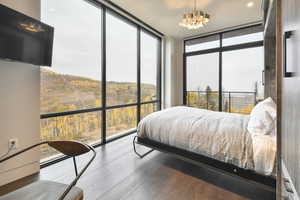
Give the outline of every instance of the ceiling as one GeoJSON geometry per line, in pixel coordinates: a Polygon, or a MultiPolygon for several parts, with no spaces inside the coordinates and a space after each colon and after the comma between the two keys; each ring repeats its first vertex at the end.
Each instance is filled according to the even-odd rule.
{"type": "Polygon", "coordinates": [[[183,14],[184,13],[189,11],[193,8],[194,0],[111,0],[111,1],[129,12],[156,29],[168,36],[172,36],[178,38],[184,38],[218,30],[260,21],[262,18],[261,0],[197,0],[197,8],[211,15],[211,20],[206,27],[195,30],[189,30],[179,26],[179,23],[183,14]],[[247,5],[250,1],[255,4],[251,7],[247,7],[247,5]]]}

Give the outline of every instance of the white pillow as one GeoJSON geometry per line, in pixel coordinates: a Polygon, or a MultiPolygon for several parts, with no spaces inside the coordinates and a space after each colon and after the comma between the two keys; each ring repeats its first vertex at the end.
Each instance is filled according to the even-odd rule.
{"type": "Polygon", "coordinates": [[[270,97],[257,104],[253,109],[250,115],[250,118],[247,129],[253,135],[271,135],[275,134],[276,130],[276,105],[273,100],[270,97]]]}

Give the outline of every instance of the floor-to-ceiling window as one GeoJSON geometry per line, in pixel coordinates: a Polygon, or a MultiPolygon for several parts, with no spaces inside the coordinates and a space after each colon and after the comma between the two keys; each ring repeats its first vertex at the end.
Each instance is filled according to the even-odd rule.
{"type": "MultiPolygon", "coordinates": [[[[41,114],[53,114],[52,117],[41,119],[41,140],[78,140],[89,143],[94,143],[101,140],[101,111],[90,112],[67,115],[53,115],[56,113],[69,112],[94,108],[101,107],[101,27],[101,10],[81,0],[64,1],[56,0],[41,0],[41,20],[54,27],[55,27],[55,33],[53,49],[52,68],[41,68],[41,92],[40,96],[41,108],[41,114]],[[84,11],[84,15],[79,14],[78,11],[84,11]]],[[[42,146],[42,159],[57,155],[57,153],[47,146],[42,146]]]]}
{"type": "Polygon", "coordinates": [[[263,38],[260,25],[245,28],[188,40],[185,41],[185,53],[184,57],[185,61],[184,72],[184,101],[187,105],[198,108],[236,113],[249,114],[256,103],[264,98],[264,90],[263,75],[264,65],[263,38]]]}
{"type": "MultiPolygon", "coordinates": [[[[160,94],[161,40],[159,36],[147,31],[142,27],[132,22],[126,18],[103,6],[89,3],[83,0],[50,0],[41,0],[41,20],[55,28],[53,51],[53,63],[51,68],[45,67],[41,68],[41,140],[77,140],[93,144],[100,144],[122,135],[134,132],[138,122],[141,118],[160,108],[161,101],[160,94]]],[[[45,161],[58,156],[57,152],[43,145],[41,160],[45,161]]]]}
{"type": "MultiPolygon", "coordinates": [[[[115,106],[132,104],[136,104],[138,100],[137,96],[137,37],[138,27],[124,20],[110,12],[106,12],[106,82],[106,106],[115,106]]],[[[137,115],[136,106],[129,106],[127,107],[110,109],[107,113],[107,117],[106,121],[107,126],[106,131],[108,137],[118,134],[136,127],[137,115]]]]}

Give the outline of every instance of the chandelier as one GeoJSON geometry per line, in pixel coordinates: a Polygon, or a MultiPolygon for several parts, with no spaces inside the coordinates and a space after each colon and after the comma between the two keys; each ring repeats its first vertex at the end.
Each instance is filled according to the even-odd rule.
{"type": "Polygon", "coordinates": [[[209,22],[210,18],[209,14],[202,12],[204,11],[197,10],[196,4],[196,0],[194,0],[194,7],[192,11],[192,12],[184,14],[182,20],[179,24],[181,26],[190,29],[197,29],[203,27],[209,22]]]}

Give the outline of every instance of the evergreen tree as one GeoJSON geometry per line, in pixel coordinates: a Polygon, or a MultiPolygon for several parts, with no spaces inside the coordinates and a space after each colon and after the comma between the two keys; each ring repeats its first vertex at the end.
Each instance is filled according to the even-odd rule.
{"type": "Polygon", "coordinates": [[[210,110],[215,110],[215,103],[213,99],[212,90],[210,86],[208,84],[205,91],[206,91],[206,98],[207,108],[210,110]]]}

